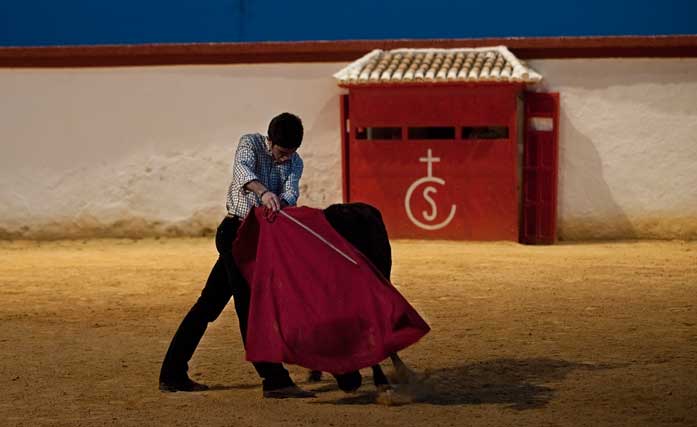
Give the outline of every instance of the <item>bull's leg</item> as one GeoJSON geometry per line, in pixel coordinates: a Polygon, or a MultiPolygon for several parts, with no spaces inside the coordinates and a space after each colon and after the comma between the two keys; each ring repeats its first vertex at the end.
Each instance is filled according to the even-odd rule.
{"type": "MultiPolygon", "coordinates": [[[[387,231],[379,211],[375,207],[362,203],[336,204],[324,209],[325,216],[334,229],[359,250],[373,263],[386,279],[390,279],[392,263],[392,254],[387,231]]],[[[379,390],[387,390],[391,388],[388,380],[379,365],[373,365],[373,373],[374,383],[379,390]]]]}
{"type": "Polygon", "coordinates": [[[407,384],[417,382],[417,374],[412,371],[400,358],[397,353],[390,354],[390,358],[393,364],[398,381],[402,384],[407,384]]]}
{"type": "Polygon", "coordinates": [[[373,378],[374,384],[379,391],[383,391],[387,390],[391,388],[391,386],[387,378],[383,372],[380,365],[377,364],[372,366],[373,378]]]}

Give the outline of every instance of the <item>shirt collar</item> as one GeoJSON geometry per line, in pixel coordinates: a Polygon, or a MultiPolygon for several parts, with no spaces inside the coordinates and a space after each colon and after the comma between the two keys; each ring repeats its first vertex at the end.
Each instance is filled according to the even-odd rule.
{"type": "Polygon", "coordinates": [[[263,136],[264,144],[264,145],[266,149],[265,151],[268,155],[273,157],[272,154],[271,149],[271,145],[268,136],[263,136]]]}

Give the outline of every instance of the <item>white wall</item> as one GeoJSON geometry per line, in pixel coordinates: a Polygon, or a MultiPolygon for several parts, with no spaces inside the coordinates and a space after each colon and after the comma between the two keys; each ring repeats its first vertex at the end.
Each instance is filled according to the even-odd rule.
{"type": "Polygon", "coordinates": [[[108,235],[197,234],[215,228],[223,216],[231,162],[240,135],[252,132],[266,133],[269,120],[280,112],[291,111],[303,118],[306,135],[300,151],[306,163],[301,203],[321,207],[341,200],[341,169],[338,102],[339,89],[331,77],[339,65],[299,64],[273,64],[267,65],[155,67],[95,69],[39,70],[0,70],[0,141],[0,237],[42,237],[108,235]]]}
{"type": "MultiPolygon", "coordinates": [[[[102,69],[0,69],[0,238],[111,235],[199,234],[214,229],[223,214],[231,159],[241,133],[264,132],[271,117],[285,110],[302,116],[307,133],[300,151],[306,161],[301,204],[322,207],[341,200],[341,168],[339,130],[338,88],[331,75],[345,63],[112,68],[102,69]]],[[[529,63],[546,78],[540,89],[561,92],[559,232],[562,239],[655,237],[662,238],[697,238],[697,59],[534,60],[529,63]]]]}
{"type": "Polygon", "coordinates": [[[697,238],[697,59],[578,59],[533,61],[529,64],[546,78],[540,89],[560,92],[561,97],[560,130],[559,211],[559,234],[566,239],[601,238],[697,238]]]}

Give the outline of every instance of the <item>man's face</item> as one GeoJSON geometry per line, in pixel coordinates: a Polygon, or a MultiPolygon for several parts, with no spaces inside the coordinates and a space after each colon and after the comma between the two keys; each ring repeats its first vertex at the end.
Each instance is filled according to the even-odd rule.
{"type": "Polygon", "coordinates": [[[284,163],[289,160],[293,153],[295,153],[297,149],[286,148],[276,145],[272,143],[271,146],[271,152],[274,162],[278,164],[284,163]]]}

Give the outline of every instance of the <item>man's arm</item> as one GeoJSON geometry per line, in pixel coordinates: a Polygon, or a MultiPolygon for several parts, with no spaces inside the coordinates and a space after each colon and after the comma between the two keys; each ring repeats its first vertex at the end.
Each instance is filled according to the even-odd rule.
{"type": "Polygon", "coordinates": [[[277,211],[283,207],[283,201],[275,194],[269,190],[258,180],[254,180],[247,183],[244,187],[247,191],[251,191],[261,198],[261,203],[266,207],[274,211],[277,211]]]}
{"type": "Polygon", "coordinates": [[[244,135],[241,139],[236,152],[233,167],[233,185],[236,190],[242,189],[246,191],[251,191],[261,198],[261,203],[268,208],[275,211],[281,209],[281,202],[277,195],[271,192],[262,184],[254,171],[257,161],[257,157],[253,147],[252,142],[244,135]]]}
{"type": "Polygon", "coordinates": [[[233,185],[236,190],[243,189],[248,191],[252,191],[248,187],[249,184],[254,181],[259,182],[259,179],[254,170],[257,160],[256,155],[251,142],[245,135],[240,140],[240,141],[236,151],[233,166],[233,185]]]}
{"type": "Polygon", "coordinates": [[[299,197],[299,182],[304,169],[304,165],[302,160],[299,156],[295,156],[292,160],[291,169],[289,174],[283,185],[283,192],[280,196],[281,201],[290,206],[296,205],[299,197]]]}

